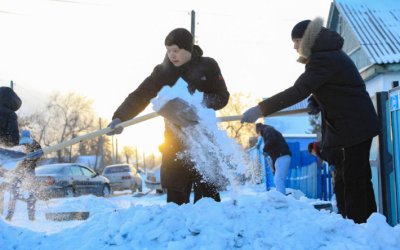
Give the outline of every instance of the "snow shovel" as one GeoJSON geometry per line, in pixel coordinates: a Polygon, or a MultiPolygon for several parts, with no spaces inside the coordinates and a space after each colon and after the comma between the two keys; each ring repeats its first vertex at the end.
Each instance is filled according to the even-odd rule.
{"type": "Polygon", "coordinates": [[[169,121],[181,127],[186,127],[198,124],[200,119],[197,114],[197,111],[195,107],[184,100],[178,97],[167,102],[157,113],[165,118],[169,121]]]}
{"type": "Polygon", "coordinates": [[[22,152],[16,151],[0,148],[0,155],[2,155],[8,158],[20,158],[26,156],[26,154],[22,152]]]}
{"type": "MultiPolygon", "coordinates": [[[[178,97],[171,100],[166,103],[157,113],[165,118],[171,122],[180,126],[181,127],[187,127],[195,125],[199,123],[199,116],[198,118],[196,107],[195,107],[184,100],[178,97]]],[[[305,108],[301,109],[276,112],[267,117],[275,117],[306,113],[311,111],[311,108],[305,108]]],[[[218,117],[220,122],[225,122],[240,121],[243,117],[243,115],[237,115],[239,116],[234,116],[218,117]]]]}
{"type": "Polygon", "coordinates": [[[132,196],[132,197],[139,198],[144,196],[148,194],[154,190],[162,186],[161,185],[160,183],[159,185],[158,185],[152,189],[145,193],[139,193],[132,196]]]}
{"type": "MultiPolygon", "coordinates": [[[[73,145],[79,143],[92,139],[96,138],[114,130],[106,126],[106,128],[72,139],[68,141],[63,142],[59,144],[48,147],[34,152],[27,155],[22,153],[13,151],[13,153],[7,151],[11,151],[4,149],[0,150],[0,155],[8,160],[2,160],[1,165],[8,161],[19,161],[17,162],[28,160],[35,160],[46,154],[52,153],[65,148],[73,145]],[[16,159],[17,154],[21,154],[22,155],[16,159]],[[2,152],[8,153],[7,154],[1,155],[2,152]],[[7,157],[11,155],[13,157],[7,157]]],[[[121,123],[116,126],[118,127],[126,127],[148,120],[158,116],[158,114],[154,112],[149,114],[138,117],[121,123]]]]}

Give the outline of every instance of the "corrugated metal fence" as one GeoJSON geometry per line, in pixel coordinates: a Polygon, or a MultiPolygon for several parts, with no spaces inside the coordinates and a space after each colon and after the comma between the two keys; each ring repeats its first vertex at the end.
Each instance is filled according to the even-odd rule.
{"type": "MultiPolygon", "coordinates": [[[[331,199],[333,194],[332,177],[331,173],[328,169],[328,165],[321,162],[319,158],[311,155],[308,151],[300,150],[300,142],[287,142],[292,153],[292,158],[287,178],[285,181],[286,188],[290,188],[302,191],[308,198],[319,199],[327,201],[331,199]]],[[[262,154],[262,150],[257,149],[262,147],[263,143],[261,139],[257,146],[249,150],[251,159],[260,162],[262,173],[263,171],[263,183],[265,183],[267,191],[271,190],[271,188],[275,186],[274,183],[273,173],[271,168],[268,163],[267,159],[262,154]]]]}

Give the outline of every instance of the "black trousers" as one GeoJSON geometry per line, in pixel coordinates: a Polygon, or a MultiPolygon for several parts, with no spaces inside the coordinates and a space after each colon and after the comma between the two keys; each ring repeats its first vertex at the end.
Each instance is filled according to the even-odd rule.
{"type": "Polygon", "coordinates": [[[338,209],[338,214],[342,215],[343,218],[346,218],[347,214],[346,212],[345,201],[345,187],[343,179],[343,168],[342,163],[335,165],[336,170],[333,175],[334,181],[334,191],[336,196],[336,200],[338,209]]]}
{"type": "Polygon", "coordinates": [[[371,168],[369,162],[369,152],[371,147],[372,139],[371,139],[360,144],[350,147],[344,149],[343,173],[344,189],[344,199],[347,218],[354,220],[355,223],[365,223],[371,214],[377,211],[373,187],[371,180],[372,178],[371,168]]]}
{"type": "Polygon", "coordinates": [[[221,201],[219,193],[215,185],[205,182],[201,182],[201,179],[197,178],[189,179],[185,188],[182,189],[170,188],[167,189],[167,202],[173,202],[179,205],[190,203],[190,195],[192,187],[192,183],[194,182],[194,190],[195,194],[194,199],[194,204],[203,197],[213,198],[215,201],[219,202],[221,201]]]}

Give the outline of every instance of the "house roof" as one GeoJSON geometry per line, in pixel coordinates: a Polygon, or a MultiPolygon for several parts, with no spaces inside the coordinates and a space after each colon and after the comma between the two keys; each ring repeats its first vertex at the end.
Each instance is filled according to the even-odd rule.
{"type": "Polygon", "coordinates": [[[370,58],[373,64],[400,63],[400,0],[334,0],[335,5],[339,12],[346,20],[352,29],[364,50],[370,58]]]}

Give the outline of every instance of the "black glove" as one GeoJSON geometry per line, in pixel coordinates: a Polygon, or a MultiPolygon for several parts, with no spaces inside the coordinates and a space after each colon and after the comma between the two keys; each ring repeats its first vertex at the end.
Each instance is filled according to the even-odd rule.
{"type": "Polygon", "coordinates": [[[263,113],[261,108],[258,104],[257,106],[251,108],[246,111],[243,115],[243,117],[241,121],[242,124],[246,122],[249,123],[253,123],[258,119],[260,118],[263,113]]]}
{"type": "Polygon", "coordinates": [[[307,113],[310,115],[317,115],[321,110],[319,106],[318,105],[315,100],[314,101],[313,99],[308,101],[307,108],[311,108],[311,111],[307,113]]]}
{"type": "Polygon", "coordinates": [[[114,130],[106,134],[109,136],[115,135],[116,134],[120,134],[122,133],[124,128],[122,127],[118,127],[115,129],[114,129],[120,122],[121,124],[121,120],[118,118],[117,118],[113,120],[112,121],[107,127],[109,127],[114,130]]]}
{"type": "Polygon", "coordinates": [[[262,155],[267,158],[269,156],[268,153],[264,152],[263,151],[262,155]]]}

